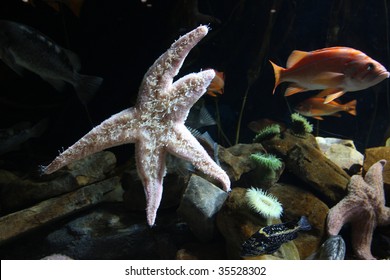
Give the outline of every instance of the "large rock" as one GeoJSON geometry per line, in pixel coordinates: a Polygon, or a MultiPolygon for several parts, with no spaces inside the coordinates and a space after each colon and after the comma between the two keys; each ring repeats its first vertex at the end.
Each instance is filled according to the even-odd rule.
{"type": "Polygon", "coordinates": [[[1,193],[0,198],[2,207],[5,212],[9,212],[19,210],[25,207],[29,207],[38,202],[69,192],[73,191],[79,188],[105,179],[108,173],[114,169],[116,163],[116,159],[114,154],[108,151],[104,151],[99,153],[94,154],[69,165],[62,170],[53,174],[36,179],[26,178],[20,178],[12,173],[4,170],[0,170],[0,187],[1,193]]]}
{"type": "Polygon", "coordinates": [[[280,157],[285,163],[286,167],[285,172],[287,171],[293,174],[299,178],[315,191],[321,195],[326,203],[332,206],[342,199],[346,195],[346,191],[350,176],[338,166],[326,157],[319,149],[315,138],[311,135],[305,138],[295,136],[286,130],[280,138],[276,138],[261,142],[267,151],[280,157]]]}
{"type": "Polygon", "coordinates": [[[105,201],[105,195],[121,187],[119,177],[114,177],[95,184],[86,186],[82,188],[55,198],[51,198],[29,208],[4,216],[0,218],[0,244],[7,242],[26,233],[39,228],[45,225],[51,224],[56,221],[100,202],[105,201]]]}
{"type": "Polygon", "coordinates": [[[209,241],[215,236],[216,230],[215,220],[216,214],[222,206],[228,195],[228,194],[203,178],[196,175],[192,175],[186,189],[179,207],[177,211],[179,216],[187,223],[197,238],[204,242],[209,241]]]}
{"type": "Polygon", "coordinates": [[[352,140],[347,140],[334,138],[330,138],[316,137],[316,139],[322,152],[324,153],[326,157],[336,164],[341,168],[350,174],[355,174],[360,171],[360,170],[363,165],[363,161],[364,157],[356,148],[352,140]]]}

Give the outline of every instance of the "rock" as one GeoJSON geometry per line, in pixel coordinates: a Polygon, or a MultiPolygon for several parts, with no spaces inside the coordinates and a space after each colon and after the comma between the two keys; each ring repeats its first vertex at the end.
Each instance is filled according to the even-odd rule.
{"type": "Polygon", "coordinates": [[[318,143],[321,150],[325,155],[329,159],[351,175],[358,173],[363,165],[363,161],[364,157],[356,148],[352,140],[347,140],[334,138],[330,138],[316,137],[318,143]]]}
{"type": "Polygon", "coordinates": [[[106,178],[108,173],[114,169],[116,165],[116,159],[115,155],[111,152],[107,151],[103,151],[91,155],[84,158],[80,160],[74,162],[68,165],[67,168],[71,174],[75,177],[77,181],[80,186],[85,186],[102,180],[106,178]]]}
{"type": "Polygon", "coordinates": [[[196,175],[192,175],[186,189],[179,207],[177,211],[179,216],[188,224],[195,236],[204,242],[210,241],[214,236],[216,231],[215,220],[216,214],[222,206],[228,195],[228,194],[203,178],[196,175]]]}
{"type": "Polygon", "coordinates": [[[63,173],[51,181],[43,182],[34,181],[30,179],[22,179],[10,172],[4,170],[0,170],[0,181],[1,193],[0,198],[3,211],[7,213],[29,207],[44,200],[69,192],[76,190],[80,187],[73,175],[63,173]]]}
{"type": "Polygon", "coordinates": [[[44,176],[38,179],[22,179],[18,177],[10,172],[4,170],[0,170],[0,182],[1,196],[0,196],[2,208],[6,212],[16,211],[33,205],[44,200],[69,192],[73,191],[83,186],[97,182],[106,178],[108,172],[112,171],[115,166],[116,159],[113,153],[104,151],[97,153],[71,164],[65,169],[48,176],[44,176]]]}
{"type": "Polygon", "coordinates": [[[276,138],[261,142],[267,151],[280,157],[285,163],[286,167],[285,172],[287,171],[298,177],[317,193],[323,196],[323,200],[331,206],[334,205],[346,195],[346,190],[350,177],[347,173],[327,158],[323,154],[319,149],[314,137],[310,135],[304,139],[293,135],[287,129],[282,135],[280,139],[276,138]]]}
{"type": "Polygon", "coordinates": [[[238,185],[245,187],[256,186],[260,185],[265,186],[270,186],[278,180],[283,171],[283,167],[275,172],[269,172],[260,166],[257,165],[254,160],[250,158],[250,154],[261,153],[267,153],[260,143],[254,143],[252,144],[238,144],[229,148],[219,147],[219,156],[222,167],[227,173],[232,181],[236,181],[238,185]]]}
{"type": "Polygon", "coordinates": [[[122,207],[116,207],[116,205],[110,204],[96,208],[92,211],[83,214],[67,223],[60,228],[48,234],[45,243],[52,251],[61,253],[75,259],[174,259],[177,253],[177,250],[185,244],[193,241],[193,237],[187,226],[182,223],[177,222],[176,215],[165,216],[164,218],[170,221],[162,226],[157,225],[152,228],[146,224],[144,215],[139,215],[132,213],[125,212],[122,207]]]}
{"type": "Polygon", "coordinates": [[[241,258],[241,247],[244,242],[262,227],[272,224],[281,223],[280,219],[266,219],[255,213],[253,213],[247,205],[245,198],[246,189],[237,187],[232,190],[232,191],[217,215],[217,226],[226,241],[226,248],[228,259],[299,259],[299,254],[294,243],[292,242],[283,243],[279,249],[274,253],[270,255],[265,255],[254,257],[241,258]]]}
{"type": "Polygon", "coordinates": [[[0,218],[0,244],[7,242],[26,233],[65,217],[71,214],[96,204],[105,200],[105,194],[109,193],[117,188],[121,188],[119,177],[114,177],[104,181],[84,187],[75,191],[63,195],[55,198],[51,198],[29,208],[4,216],[0,218]]]}
{"type": "Polygon", "coordinates": [[[307,259],[324,260],[344,260],[346,252],[346,247],[345,243],[343,239],[340,235],[336,235],[334,236],[330,236],[320,247],[318,251],[308,257],[307,259]]]}
{"type": "Polygon", "coordinates": [[[317,251],[326,233],[325,230],[325,221],[329,210],[328,206],[310,192],[306,190],[290,185],[277,183],[267,191],[275,196],[276,196],[283,206],[283,220],[292,220],[297,219],[302,216],[306,216],[308,219],[312,228],[310,231],[300,232],[298,238],[294,240],[299,252],[301,260],[306,258],[317,251]]]}

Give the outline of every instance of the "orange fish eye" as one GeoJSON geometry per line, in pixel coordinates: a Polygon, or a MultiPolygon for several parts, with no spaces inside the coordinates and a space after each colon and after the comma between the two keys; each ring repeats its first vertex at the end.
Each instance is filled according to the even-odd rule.
{"type": "Polygon", "coordinates": [[[368,63],[366,68],[368,72],[369,71],[370,71],[374,69],[375,67],[373,63],[368,63]]]}

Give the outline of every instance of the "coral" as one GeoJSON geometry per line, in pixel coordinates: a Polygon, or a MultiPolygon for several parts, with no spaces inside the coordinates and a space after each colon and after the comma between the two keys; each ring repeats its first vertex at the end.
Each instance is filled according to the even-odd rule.
{"type": "Polygon", "coordinates": [[[248,206],[256,212],[266,218],[280,218],[283,211],[283,207],[276,197],[272,195],[261,189],[252,187],[247,190],[245,196],[248,206]]]}
{"type": "Polygon", "coordinates": [[[207,70],[197,73],[189,74],[173,82],[173,78],[177,75],[186,57],[190,51],[208,32],[208,28],[204,25],[199,27],[179,38],[164,54],[159,57],[146,73],[140,87],[137,101],[135,106],[118,113],[103,122],[62,153],[47,166],[42,168],[43,173],[49,174],[74,161],[107,148],[129,143],[135,143],[136,162],[138,173],[144,187],[147,203],[147,220],[149,225],[153,225],[155,221],[157,210],[160,204],[163,188],[162,183],[167,170],[165,161],[167,152],[190,162],[198,169],[204,173],[220,181],[225,191],[230,191],[230,180],[224,170],[213,161],[202,146],[184,125],[190,109],[199,98],[205,93],[206,89],[215,75],[214,70],[207,70]]]}
{"type": "Polygon", "coordinates": [[[253,140],[254,143],[259,143],[263,141],[264,140],[269,139],[275,136],[280,134],[280,125],[276,124],[272,124],[264,128],[258,132],[253,140]]]}
{"type": "Polygon", "coordinates": [[[292,120],[291,129],[294,135],[303,137],[307,134],[308,134],[312,133],[313,129],[313,125],[309,123],[307,119],[299,114],[300,113],[293,113],[291,116],[291,122],[292,120]]]}

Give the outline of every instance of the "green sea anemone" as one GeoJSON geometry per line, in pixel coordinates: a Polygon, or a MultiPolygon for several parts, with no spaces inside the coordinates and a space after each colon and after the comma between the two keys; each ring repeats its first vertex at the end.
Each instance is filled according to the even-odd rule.
{"type": "Polygon", "coordinates": [[[251,154],[250,157],[254,162],[260,166],[274,171],[280,169],[282,166],[282,161],[278,158],[275,155],[271,154],[253,153],[255,154],[251,154]]]}
{"type": "Polygon", "coordinates": [[[292,123],[291,127],[292,133],[298,136],[304,136],[307,134],[308,134],[312,133],[313,129],[313,125],[309,123],[307,119],[299,114],[297,113],[293,113],[291,116],[292,123]]]}
{"type": "Polygon", "coordinates": [[[247,190],[245,196],[248,206],[257,213],[261,215],[266,218],[280,218],[283,211],[283,207],[276,197],[272,195],[261,189],[251,187],[247,190]]]}
{"type": "Polygon", "coordinates": [[[274,124],[267,126],[258,132],[253,140],[254,143],[259,143],[266,139],[269,139],[275,136],[280,134],[280,126],[277,124],[274,124]]]}

